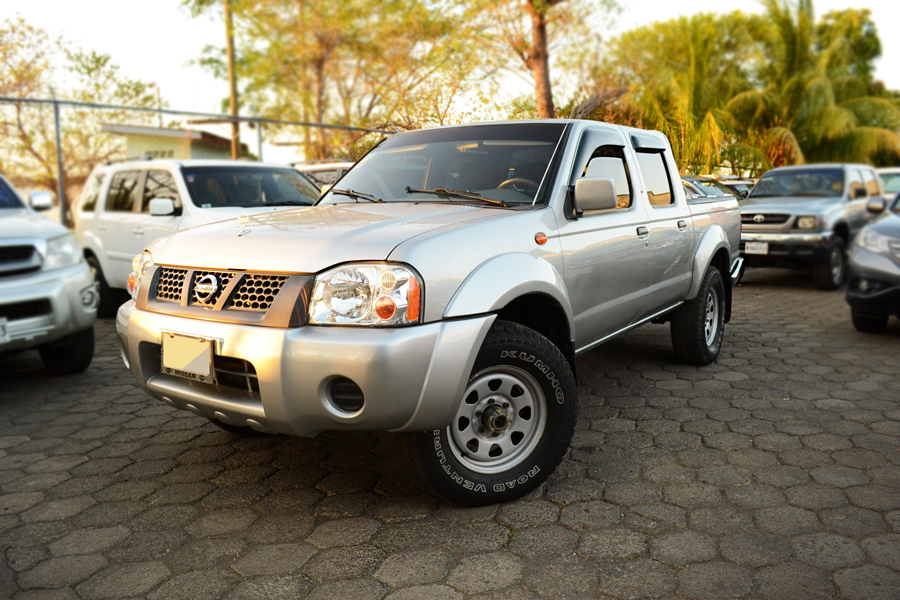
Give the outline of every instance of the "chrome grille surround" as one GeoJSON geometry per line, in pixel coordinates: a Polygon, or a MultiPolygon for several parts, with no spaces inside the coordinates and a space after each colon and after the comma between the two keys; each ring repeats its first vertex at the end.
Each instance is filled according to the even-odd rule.
{"type": "Polygon", "coordinates": [[[787,214],[749,213],[751,212],[741,213],[741,221],[743,224],[760,225],[778,225],[786,223],[790,220],[791,215],[787,214]],[[756,216],[761,216],[764,220],[760,222],[754,220],[756,216]]]}
{"type": "Polygon", "coordinates": [[[171,302],[180,302],[184,281],[187,271],[186,269],[168,268],[163,266],[158,281],[156,291],[156,299],[171,302]]]}

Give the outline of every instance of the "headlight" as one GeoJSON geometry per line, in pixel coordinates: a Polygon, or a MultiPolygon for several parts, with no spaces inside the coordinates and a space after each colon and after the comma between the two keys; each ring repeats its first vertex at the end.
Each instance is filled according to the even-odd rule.
{"type": "Polygon", "coordinates": [[[141,282],[146,271],[153,264],[152,253],[145,251],[138,255],[136,255],[132,261],[133,270],[128,279],[128,290],[133,299],[137,299],[138,294],[141,282]]]}
{"type": "Polygon", "coordinates": [[[82,261],[83,257],[81,249],[75,237],[70,234],[66,234],[57,238],[48,241],[46,254],[43,265],[43,270],[51,270],[70,266],[78,263],[82,261]]]}
{"type": "Polygon", "coordinates": [[[386,326],[406,325],[419,322],[422,314],[422,285],[417,274],[407,267],[395,264],[351,264],[335,268],[316,276],[309,313],[310,323],[315,324],[386,326]]]}
{"type": "Polygon", "coordinates": [[[890,254],[890,243],[894,238],[873,231],[863,231],[857,238],[857,244],[863,248],[872,252],[886,254],[890,254]]]}
{"type": "Polygon", "coordinates": [[[797,219],[796,225],[798,229],[815,229],[817,225],[816,217],[812,216],[802,216],[797,219]]]}

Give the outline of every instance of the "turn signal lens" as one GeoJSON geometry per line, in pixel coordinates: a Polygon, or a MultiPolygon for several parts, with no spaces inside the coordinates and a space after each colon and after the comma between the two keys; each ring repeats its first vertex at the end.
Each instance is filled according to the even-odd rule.
{"type": "Polygon", "coordinates": [[[407,319],[410,321],[415,321],[419,319],[420,305],[420,287],[418,281],[414,276],[409,279],[409,291],[407,313],[407,319]]]}
{"type": "Polygon", "coordinates": [[[129,276],[127,284],[127,288],[130,294],[134,297],[137,285],[137,280],[136,276],[133,271],[129,276]]]}
{"type": "Polygon", "coordinates": [[[542,245],[546,243],[548,239],[545,233],[537,233],[534,238],[536,243],[540,245],[542,245]]]}

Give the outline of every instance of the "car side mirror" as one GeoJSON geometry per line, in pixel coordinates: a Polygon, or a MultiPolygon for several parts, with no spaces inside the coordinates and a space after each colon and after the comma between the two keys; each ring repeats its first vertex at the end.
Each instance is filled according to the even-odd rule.
{"type": "Polygon", "coordinates": [[[876,197],[869,200],[866,205],[866,210],[870,213],[875,214],[879,214],[885,211],[887,207],[886,201],[882,198],[876,197]]]}
{"type": "Polygon", "coordinates": [[[577,214],[587,211],[617,209],[618,203],[614,182],[611,178],[581,178],[576,180],[574,192],[574,207],[577,214]]]}
{"type": "Polygon", "coordinates": [[[172,215],[175,211],[175,204],[173,199],[169,198],[155,198],[150,201],[149,211],[152,216],[163,216],[172,215]]]}
{"type": "Polygon", "coordinates": [[[744,189],[746,190],[741,190],[739,193],[741,197],[746,198],[747,198],[749,194],[749,190],[744,189]]]}
{"type": "Polygon", "coordinates": [[[851,198],[855,200],[855,199],[859,199],[863,198],[867,196],[867,192],[865,188],[859,187],[854,188],[851,194],[851,198]]]}
{"type": "Polygon", "coordinates": [[[32,208],[37,211],[45,211],[51,209],[53,206],[53,198],[51,193],[46,191],[34,191],[29,193],[29,203],[32,208]]]}

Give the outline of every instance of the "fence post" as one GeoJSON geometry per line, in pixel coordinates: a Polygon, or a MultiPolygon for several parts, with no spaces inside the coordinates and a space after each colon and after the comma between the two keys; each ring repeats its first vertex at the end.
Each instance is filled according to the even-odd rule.
{"type": "Polygon", "coordinates": [[[53,99],[55,123],[57,164],[58,172],[58,194],[60,210],[60,217],[61,223],[68,228],[69,223],[67,217],[64,178],[62,155],[60,117],[59,104],[52,86],[48,86],[53,99]]]}
{"type": "Polygon", "coordinates": [[[263,148],[262,121],[258,118],[256,122],[257,130],[258,154],[258,161],[263,163],[263,148]]]}

